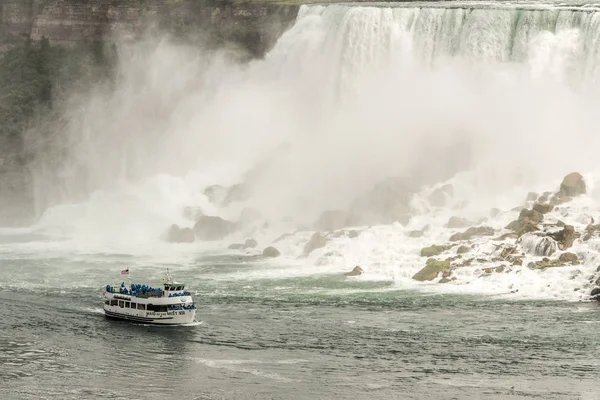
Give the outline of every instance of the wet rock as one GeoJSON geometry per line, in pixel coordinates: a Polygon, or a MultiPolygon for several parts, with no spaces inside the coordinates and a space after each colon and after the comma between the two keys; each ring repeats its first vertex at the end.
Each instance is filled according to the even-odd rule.
{"type": "Polygon", "coordinates": [[[243,249],[254,248],[258,246],[258,244],[256,240],[254,239],[247,239],[243,245],[243,249]]]}
{"type": "Polygon", "coordinates": [[[359,266],[355,266],[352,271],[348,272],[343,275],[348,276],[356,276],[360,275],[364,273],[363,269],[359,266]]]}
{"type": "Polygon", "coordinates": [[[572,197],[565,196],[565,197],[556,196],[552,196],[549,201],[549,204],[554,205],[554,206],[563,204],[568,202],[572,200],[572,197]]]}
{"type": "Polygon", "coordinates": [[[203,210],[199,207],[193,207],[189,206],[191,207],[185,207],[183,211],[183,216],[188,219],[194,222],[196,222],[200,217],[204,215],[203,210]]]}
{"type": "Polygon", "coordinates": [[[557,259],[550,259],[545,257],[540,261],[535,262],[531,262],[528,264],[528,268],[533,269],[543,270],[548,268],[552,268],[565,266],[565,263],[562,262],[557,259]]]}
{"type": "Polygon", "coordinates": [[[600,288],[593,288],[590,294],[592,300],[600,300],[600,288]]]}
{"type": "Polygon", "coordinates": [[[200,217],[194,226],[193,231],[194,229],[195,236],[201,240],[220,240],[234,231],[235,227],[234,223],[225,220],[217,216],[205,216],[200,217]]]}
{"type": "Polygon", "coordinates": [[[308,255],[313,251],[319,248],[323,247],[328,243],[328,239],[320,233],[318,232],[317,232],[312,235],[310,239],[306,244],[303,251],[304,255],[308,255]]]}
{"type": "Polygon", "coordinates": [[[543,221],[543,215],[537,211],[533,210],[524,209],[520,211],[518,219],[508,224],[505,228],[517,232],[521,232],[526,225],[530,225],[530,227],[536,226],[543,221]]]}
{"type": "Polygon", "coordinates": [[[552,194],[551,192],[545,192],[539,197],[538,202],[540,203],[544,203],[548,202],[549,199],[552,194]]]}
{"type": "Polygon", "coordinates": [[[359,236],[359,232],[355,230],[349,230],[348,233],[348,237],[352,239],[355,238],[357,238],[359,236]]]}
{"type": "Polygon", "coordinates": [[[485,273],[490,274],[494,272],[500,273],[504,271],[506,267],[503,265],[501,265],[496,267],[492,267],[484,268],[483,270],[485,273]]]}
{"type": "Polygon", "coordinates": [[[553,210],[554,206],[555,205],[550,204],[546,204],[536,203],[533,206],[533,210],[536,211],[541,214],[545,214],[550,212],[553,210]]]}
{"type": "Polygon", "coordinates": [[[450,183],[436,189],[429,195],[427,199],[430,205],[434,207],[443,207],[447,204],[449,199],[453,197],[454,193],[453,187],[450,183]]]}
{"type": "Polygon", "coordinates": [[[177,225],[173,223],[167,232],[165,236],[165,240],[170,243],[191,243],[195,241],[194,231],[190,228],[181,228],[177,225]]]}
{"type": "Polygon", "coordinates": [[[244,245],[239,243],[235,243],[228,246],[228,249],[235,250],[240,250],[244,248],[244,245]]]}
{"type": "Polygon", "coordinates": [[[570,252],[566,252],[560,255],[558,260],[563,263],[574,263],[578,262],[578,258],[576,254],[570,252]]]}
{"type": "Polygon", "coordinates": [[[517,266],[522,266],[523,262],[522,258],[518,257],[516,257],[512,259],[511,264],[517,266]]]}
{"type": "Polygon", "coordinates": [[[479,227],[473,227],[468,229],[462,233],[457,233],[451,236],[448,240],[452,241],[469,240],[474,237],[481,236],[493,236],[494,232],[493,228],[485,226],[479,227]]]}
{"type": "Polygon", "coordinates": [[[437,261],[433,259],[429,259],[426,264],[426,266],[414,275],[412,279],[419,281],[431,281],[435,279],[440,272],[448,274],[452,271],[451,270],[450,262],[446,261],[437,261]]]}
{"type": "Polygon", "coordinates": [[[409,237],[414,238],[418,238],[423,236],[425,232],[429,229],[429,225],[427,225],[420,230],[415,230],[411,231],[406,235],[409,237]]]}
{"type": "Polygon", "coordinates": [[[204,194],[208,197],[209,201],[214,204],[221,204],[227,193],[227,189],[220,185],[210,185],[212,186],[208,186],[204,191],[204,194]]]}
{"type": "Polygon", "coordinates": [[[500,257],[504,259],[510,256],[518,253],[518,251],[517,247],[511,246],[509,247],[505,247],[502,251],[500,255],[500,257]]]}
{"type": "Polygon", "coordinates": [[[457,250],[457,254],[462,254],[467,253],[472,249],[468,246],[461,245],[463,246],[459,246],[457,250]]]}
{"type": "Polygon", "coordinates": [[[270,246],[266,248],[263,251],[262,255],[265,257],[274,258],[280,256],[280,252],[274,247],[270,246]]]}
{"type": "Polygon", "coordinates": [[[421,249],[421,253],[420,253],[422,257],[432,257],[438,255],[447,250],[451,247],[449,246],[445,246],[431,245],[433,246],[426,247],[421,249]]]}
{"type": "Polygon", "coordinates": [[[232,203],[237,202],[242,202],[247,200],[251,197],[252,193],[249,185],[244,183],[240,183],[232,186],[228,188],[224,199],[223,200],[223,205],[226,206],[232,203]]]}
{"type": "Polygon", "coordinates": [[[453,216],[448,219],[447,228],[454,229],[459,228],[463,228],[471,226],[475,223],[467,219],[459,217],[453,216]]]}
{"type": "Polygon", "coordinates": [[[492,240],[501,241],[503,241],[507,239],[516,239],[519,237],[517,233],[516,233],[510,232],[512,233],[506,233],[492,240]]]}
{"type": "Polygon", "coordinates": [[[558,197],[573,197],[587,193],[586,192],[586,187],[585,183],[581,174],[577,172],[573,172],[565,176],[560,186],[560,190],[557,194],[558,197]]]}
{"type": "Polygon", "coordinates": [[[572,246],[573,243],[576,238],[576,233],[574,227],[570,225],[566,225],[561,231],[554,233],[549,234],[551,237],[558,242],[558,247],[560,250],[564,250],[572,246]]]}

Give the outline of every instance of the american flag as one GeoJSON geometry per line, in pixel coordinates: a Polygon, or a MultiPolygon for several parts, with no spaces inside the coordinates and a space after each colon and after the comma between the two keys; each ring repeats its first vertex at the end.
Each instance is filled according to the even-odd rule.
{"type": "Polygon", "coordinates": [[[121,271],[121,274],[124,275],[125,275],[129,274],[129,270],[128,268],[126,269],[121,271]]]}

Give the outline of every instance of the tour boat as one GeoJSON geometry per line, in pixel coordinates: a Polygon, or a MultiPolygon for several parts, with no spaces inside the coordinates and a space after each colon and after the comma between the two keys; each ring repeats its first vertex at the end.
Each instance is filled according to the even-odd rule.
{"type": "MultiPolygon", "coordinates": [[[[185,284],[173,282],[171,275],[168,268],[162,288],[141,284],[133,284],[129,281],[127,285],[123,281],[119,288],[107,285],[104,290],[104,307],[105,315],[110,318],[122,319],[142,323],[168,325],[179,325],[194,322],[196,309],[191,293],[185,290],[185,284]]],[[[129,268],[120,273],[129,276],[129,268]]]]}

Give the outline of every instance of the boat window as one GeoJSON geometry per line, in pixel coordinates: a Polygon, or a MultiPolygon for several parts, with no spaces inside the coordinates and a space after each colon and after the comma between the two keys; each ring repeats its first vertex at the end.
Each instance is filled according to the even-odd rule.
{"type": "Polygon", "coordinates": [[[125,308],[129,308],[130,306],[130,302],[125,302],[125,308]]]}
{"type": "Polygon", "coordinates": [[[167,312],[167,306],[165,305],[154,305],[150,304],[147,306],[147,310],[151,311],[160,312],[167,312]]]}
{"type": "Polygon", "coordinates": [[[118,304],[118,300],[111,300],[110,303],[111,306],[117,306],[118,304]]]}
{"type": "Polygon", "coordinates": [[[137,304],[137,308],[140,310],[145,310],[145,305],[143,304],[137,304]]]}
{"type": "Polygon", "coordinates": [[[124,301],[119,301],[119,307],[124,308],[124,301]]]}
{"type": "Polygon", "coordinates": [[[130,308],[135,309],[136,309],[136,303],[132,302],[131,301],[130,308]]]}
{"type": "Polygon", "coordinates": [[[110,304],[110,301],[109,300],[105,300],[105,304],[108,305],[110,304]]]}

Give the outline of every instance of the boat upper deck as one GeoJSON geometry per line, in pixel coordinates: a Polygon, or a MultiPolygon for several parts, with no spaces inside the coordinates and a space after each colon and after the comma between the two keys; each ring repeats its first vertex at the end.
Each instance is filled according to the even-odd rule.
{"type": "Polygon", "coordinates": [[[105,287],[106,291],[110,293],[115,293],[127,295],[140,298],[155,298],[172,297],[191,296],[190,292],[184,290],[186,285],[179,283],[165,283],[163,288],[157,288],[142,284],[130,284],[129,288],[126,287],[124,282],[122,282],[120,287],[116,288],[109,285],[105,287]]]}

